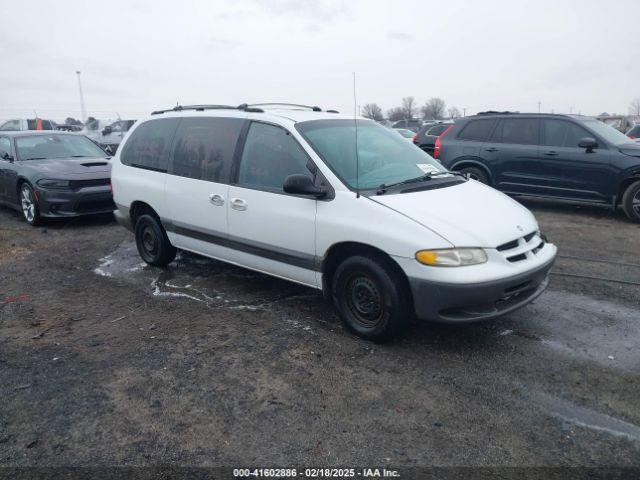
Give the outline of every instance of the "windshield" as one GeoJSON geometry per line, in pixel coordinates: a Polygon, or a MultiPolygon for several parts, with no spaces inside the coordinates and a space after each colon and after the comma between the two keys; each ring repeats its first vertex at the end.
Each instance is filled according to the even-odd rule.
{"type": "Polygon", "coordinates": [[[32,136],[16,137],[15,143],[19,160],[24,160],[78,157],[106,157],[107,154],[86,137],[77,135],[50,134],[52,135],[36,135],[32,136]]]}
{"type": "Polygon", "coordinates": [[[605,140],[614,145],[629,144],[633,144],[633,141],[621,132],[610,126],[597,120],[591,120],[589,121],[585,121],[584,124],[605,140]]]}
{"type": "Polygon", "coordinates": [[[439,163],[423,151],[405,140],[395,132],[381,126],[374,121],[364,120],[357,120],[358,168],[358,180],[356,176],[356,132],[354,120],[343,119],[339,120],[316,120],[297,123],[296,128],[315,151],[340,179],[351,188],[372,189],[384,184],[389,184],[417,177],[426,173],[446,171],[439,163]]]}

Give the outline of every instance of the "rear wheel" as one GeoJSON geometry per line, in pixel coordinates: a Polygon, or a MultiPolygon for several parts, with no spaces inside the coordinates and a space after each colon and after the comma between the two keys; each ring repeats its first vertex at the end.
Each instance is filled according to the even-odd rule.
{"type": "Polygon", "coordinates": [[[472,179],[484,184],[489,185],[489,178],[486,172],[480,168],[474,167],[466,167],[461,169],[460,168],[460,172],[468,175],[472,179]]]}
{"type": "Polygon", "coordinates": [[[405,280],[389,262],[381,259],[361,256],[352,256],[343,261],[336,270],[333,281],[333,300],[344,323],[351,331],[367,339],[380,342],[391,339],[407,324],[413,313],[409,291],[405,280]]]}
{"type": "Polygon", "coordinates": [[[171,245],[164,229],[156,217],[148,214],[143,214],[136,220],[135,231],[136,244],[140,255],[145,262],[154,266],[165,266],[175,259],[177,249],[171,245]]]}
{"type": "Polygon", "coordinates": [[[28,224],[35,226],[40,222],[40,214],[35,194],[31,186],[27,183],[23,183],[20,189],[19,198],[23,215],[28,224]]]}
{"type": "Polygon", "coordinates": [[[640,181],[637,181],[628,186],[623,196],[622,201],[623,210],[628,217],[635,222],[640,222],[640,181]]]}

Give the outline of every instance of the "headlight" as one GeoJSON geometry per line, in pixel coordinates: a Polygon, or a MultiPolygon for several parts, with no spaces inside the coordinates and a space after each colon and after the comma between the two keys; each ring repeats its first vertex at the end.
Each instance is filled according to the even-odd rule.
{"type": "Polygon", "coordinates": [[[41,179],[36,182],[38,186],[40,186],[44,188],[65,189],[70,187],[70,184],[68,180],[48,179],[41,179]]]}
{"type": "Polygon", "coordinates": [[[477,248],[461,248],[459,249],[421,250],[416,253],[415,257],[418,262],[424,265],[446,267],[454,267],[481,264],[487,262],[487,254],[483,249],[477,248]]]}

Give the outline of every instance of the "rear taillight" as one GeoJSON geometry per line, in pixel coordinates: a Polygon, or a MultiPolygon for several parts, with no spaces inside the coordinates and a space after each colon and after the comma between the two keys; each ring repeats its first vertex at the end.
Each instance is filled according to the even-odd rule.
{"type": "Polygon", "coordinates": [[[439,158],[441,153],[442,139],[448,134],[451,129],[453,129],[454,125],[452,125],[446,129],[440,136],[438,136],[435,142],[434,151],[434,158],[439,158]]]}
{"type": "Polygon", "coordinates": [[[635,136],[629,135],[629,138],[633,140],[637,139],[636,138],[635,136]]]}
{"type": "Polygon", "coordinates": [[[417,133],[413,135],[412,139],[414,143],[417,143],[418,134],[417,133]]]}

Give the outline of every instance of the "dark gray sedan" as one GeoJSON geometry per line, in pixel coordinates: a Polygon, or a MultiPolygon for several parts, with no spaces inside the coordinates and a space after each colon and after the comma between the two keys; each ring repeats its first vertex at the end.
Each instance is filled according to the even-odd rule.
{"type": "Polygon", "coordinates": [[[44,132],[24,131],[26,132],[0,132],[0,203],[22,212],[26,221],[32,225],[36,225],[42,217],[68,217],[109,212],[115,210],[110,187],[110,178],[111,166],[108,155],[87,137],[78,134],[48,131],[44,132]]]}

